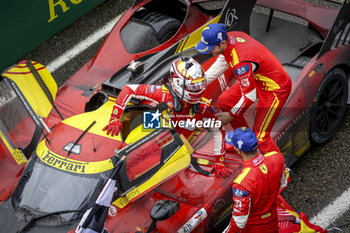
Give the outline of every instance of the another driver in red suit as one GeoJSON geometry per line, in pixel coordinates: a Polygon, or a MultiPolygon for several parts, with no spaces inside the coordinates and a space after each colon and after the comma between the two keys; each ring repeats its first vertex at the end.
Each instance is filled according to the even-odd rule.
{"type": "Polygon", "coordinates": [[[275,122],[291,91],[291,82],[290,77],[276,57],[266,48],[260,43],[245,33],[236,31],[226,33],[226,26],[223,24],[211,24],[203,29],[201,41],[196,46],[197,51],[204,54],[209,53],[218,57],[216,61],[206,72],[208,84],[223,74],[226,69],[233,69],[237,82],[231,87],[220,95],[218,102],[223,112],[217,114],[218,118],[225,124],[230,123],[233,129],[244,126],[248,127],[247,123],[243,115],[247,108],[251,105],[258,99],[257,110],[254,122],[253,130],[256,134],[259,142],[259,150],[263,153],[280,150],[273,140],[270,135],[271,130],[275,122]]]}
{"type": "MultiPolygon", "coordinates": [[[[169,85],[148,85],[142,84],[128,85],[123,88],[117,98],[114,105],[109,124],[102,130],[107,130],[107,134],[117,135],[122,126],[119,119],[126,106],[129,102],[131,98],[142,100],[149,100],[156,103],[166,102],[173,111],[171,121],[178,122],[182,120],[186,121],[188,118],[197,120],[210,119],[216,120],[213,107],[211,105],[211,101],[202,97],[207,84],[204,71],[199,63],[190,57],[184,57],[176,60],[172,63],[170,73],[169,85]]],[[[212,168],[212,173],[214,170],[217,177],[221,176],[227,177],[231,171],[225,167],[224,160],[226,149],[224,138],[225,134],[221,128],[211,127],[214,138],[214,153],[216,158],[215,163],[212,168]]],[[[183,128],[178,125],[175,128],[179,134],[183,134],[188,139],[193,135],[195,128],[190,125],[183,128]]]]}
{"type": "Polygon", "coordinates": [[[280,192],[287,184],[287,175],[284,164],[284,159],[283,155],[275,151],[264,154],[259,153],[257,150],[258,141],[254,132],[246,127],[243,127],[227,133],[225,139],[228,144],[233,145],[236,151],[243,159],[243,170],[236,178],[232,186],[233,192],[233,210],[231,222],[224,232],[229,233],[239,232],[244,233],[278,233],[277,203],[277,197],[280,192]]]}

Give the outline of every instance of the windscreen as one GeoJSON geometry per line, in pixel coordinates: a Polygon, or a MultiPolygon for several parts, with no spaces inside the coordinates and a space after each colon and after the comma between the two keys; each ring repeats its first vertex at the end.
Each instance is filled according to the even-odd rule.
{"type": "Polygon", "coordinates": [[[36,127],[34,122],[28,113],[25,109],[23,105],[19,100],[12,88],[10,82],[4,78],[0,78],[0,130],[4,136],[11,144],[15,148],[25,148],[30,143],[35,131],[36,127]]]}
{"type": "MultiPolygon", "coordinates": [[[[67,172],[44,164],[35,154],[33,154],[34,158],[31,159],[24,171],[13,196],[12,202],[16,211],[20,212],[24,210],[29,211],[33,214],[38,216],[55,212],[71,210],[87,210],[94,202],[102,188],[102,186],[107,180],[111,171],[94,174],[80,174],[67,172]]],[[[59,214],[60,221],[65,222],[69,222],[82,217],[83,212],[72,212],[74,213],[59,214]]]]}

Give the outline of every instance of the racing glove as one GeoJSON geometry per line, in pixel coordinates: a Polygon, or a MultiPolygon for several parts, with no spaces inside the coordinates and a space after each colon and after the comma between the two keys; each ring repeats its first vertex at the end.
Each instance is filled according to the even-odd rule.
{"type": "Polygon", "coordinates": [[[220,175],[225,178],[226,177],[228,177],[232,172],[232,170],[228,168],[224,165],[224,155],[219,155],[221,156],[216,156],[216,160],[214,165],[213,166],[211,170],[211,173],[215,172],[216,177],[220,178],[220,175]]]}
{"type": "Polygon", "coordinates": [[[120,129],[121,130],[122,128],[122,124],[119,120],[119,118],[123,110],[120,106],[116,105],[114,105],[113,109],[109,122],[109,124],[104,127],[103,130],[103,131],[107,130],[107,135],[111,134],[111,136],[118,135],[120,129]]]}

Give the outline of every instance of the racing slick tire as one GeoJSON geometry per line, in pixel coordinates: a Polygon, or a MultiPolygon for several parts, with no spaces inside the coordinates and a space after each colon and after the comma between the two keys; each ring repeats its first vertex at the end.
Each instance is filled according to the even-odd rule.
{"type": "Polygon", "coordinates": [[[348,94],[348,82],[346,73],[342,69],[338,68],[334,68],[325,76],[317,90],[312,106],[311,111],[309,126],[309,133],[310,143],[314,146],[319,146],[327,142],[335,135],[336,131],[339,127],[344,117],[346,109],[348,94]]]}
{"type": "Polygon", "coordinates": [[[158,46],[170,39],[177,31],[181,27],[181,22],[174,18],[155,12],[148,12],[146,11],[136,17],[131,19],[129,23],[122,29],[120,35],[125,48],[130,53],[134,54],[146,51],[158,46]]]}
{"type": "Polygon", "coordinates": [[[160,44],[164,43],[165,42],[171,38],[177,31],[180,27],[182,23],[178,20],[172,17],[156,12],[146,12],[137,18],[139,20],[149,25],[153,28],[156,33],[156,36],[160,44]]]}

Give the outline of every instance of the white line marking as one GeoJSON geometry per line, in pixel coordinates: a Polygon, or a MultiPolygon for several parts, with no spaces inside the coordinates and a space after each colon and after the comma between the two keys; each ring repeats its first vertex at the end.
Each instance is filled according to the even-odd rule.
{"type": "Polygon", "coordinates": [[[330,226],[334,221],[347,211],[349,210],[350,206],[350,188],[348,188],[343,194],[335,199],[315,216],[310,220],[310,222],[316,225],[318,225],[324,228],[326,228],[330,226]]]}
{"type": "Polygon", "coordinates": [[[122,15],[118,15],[118,16],[110,21],[100,29],[93,34],[88,37],[60,56],[53,61],[46,65],[46,68],[52,73],[59,68],[78,55],[82,52],[87,49],[97,41],[102,38],[108,34],[119,19],[122,15]]]}

